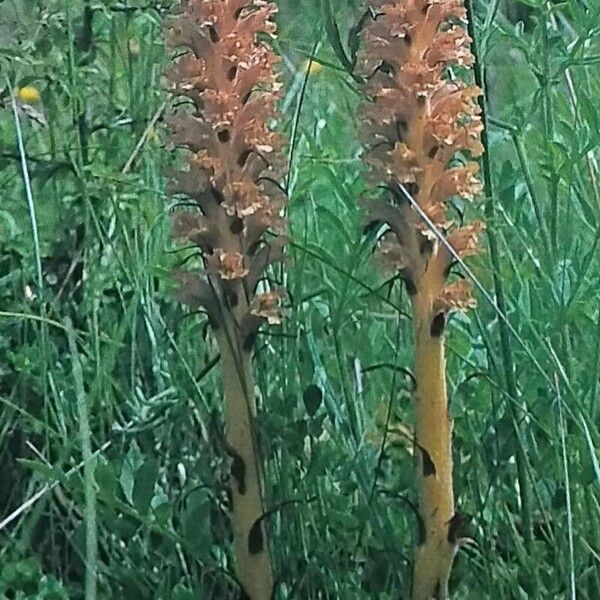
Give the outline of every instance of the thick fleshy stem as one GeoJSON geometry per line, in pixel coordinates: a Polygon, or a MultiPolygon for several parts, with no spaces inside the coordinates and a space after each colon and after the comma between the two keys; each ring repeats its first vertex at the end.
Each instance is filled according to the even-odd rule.
{"type": "Polygon", "coordinates": [[[264,509],[260,458],[256,446],[256,437],[254,433],[254,421],[256,414],[251,359],[249,353],[242,350],[230,338],[225,329],[217,335],[220,349],[224,382],[224,400],[228,450],[231,461],[231,516],[236,572],[245,593],[253,600],[271,599],[274,585],[265,528],[263,521],[264,509]]]}
{"type": "Polygon", "coordinates": [[[279,184],[282,140],[269,126],[276,117],[280,86],[274,70],[277,59],[265,40],[275,35],[275,4],[262,0],[182,0],[177,16],[169,23],[172,44],[185,49],[169,73],[173,93],[190,99],[169,121],[173,145],[188,149],[188,169],[171,173],[171,194],[187,196],[187,210],[177,210],[173,217],[173,236],[197,247],[203,265],[199,272],[177,271],[180,299],[194,309],[203,308],[212,326],[220,349],[224,384],[224,407],[227,451],[231,464],[232,526],[237,577],[243,589],[243,597],[252,600],[270,600],[274,587],[264,515],[262,466],[256,433],[256,406],[252,367],[252,354],[257,331],[264,322],[279,323],[282,317],[280,305],[284,294],[263,282],[267,267],[283,260],[284,222],[280,215],[286,198],[279,184]]]}
{"type": "Polygon", "coordinates": [[[472,200],[481,193],[477,163],[472,161],[484,151],[479,138],[482,126],[476,99],[481,91],[453,76],[452,71],[467,70],[474,60],[469,50],[470,39],[464,28],[466,14],[462,0],[372,0],[373,17],[363,29],[363,46],[359,60],[360,71],[366,81],[365,90],[373,101],[364,107],[362,134],[371,181],[387,191],[384,195],[368,201],[367,225],[385,226],[379,242],[378,255],[384,265],[402,276],[411,300],[414,318],[416,399],[415,438],[419,494],[420,536],[415,553],[412,588],[412,600],[442,600],[448,597],[448,584],[455,553],[460,544],[464,518],[455,510],[452,471],[452,420],[449,413],[445,374],[444,336],[448,314],[453,310],[466,310],[474,305],[469,284],[464,279],[448,282],[454,258],[428,229],[418,214],[405,199],[405,192],[411,196],[461,258],[477,253],[477,238],[484,225],[480,221],[456,228],[449,214],[450,202],[472,200]]]}

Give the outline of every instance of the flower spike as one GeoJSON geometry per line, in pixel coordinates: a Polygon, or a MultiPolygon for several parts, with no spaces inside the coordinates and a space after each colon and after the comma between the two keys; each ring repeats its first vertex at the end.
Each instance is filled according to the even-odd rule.
{"type": "Polygon", "coordinates": [[[269,600],[273,593],[273,580],[264,516],[262,470],[256,427],[256,406],[251,365],[253,344],[260,326],[280,323],[284,315],[281,307],[285,291],[261,285],[268,267],[284,260],[285,224],[281,213],[287,198],[279,185],[283,162],[281,151],[283,140],[270,126],[278,115],[276,107],[282,89],[274,69],[278,60],[266,40],[275,35],[275,3],[263,0],[182,0],[176,16],[169,23],[171,45],[185,48],[168,73],[174,94],[190,99],[169,120],[172,146],[187,149],[187,169],[171,172],[169,192],[191,199],[172,216],[174,238],[196,246],[204,264],[201,272],[176,272],[180,300],[195,309],[205,309],[219,345],[223,372],[227,452],[231,460],[232,525],[237,579],[249,600],[269,600]]]}
{"type": "Polygon", "coordinates": [[[371,100],[363,109],[362,135],[370,182],[388,191],[388,199],[380,198],[368,200],[366,224],[385,227],[376,252],[381,262],[401,275],[406,284],[414,313],[416,401],[415,448],[418,457],[419,509],[425,535],[416,549],[412,590],[412,600],[442,600],[448,597],[448,581],[457,545],[449,535],[449,526],[455,514],[452,478],[451,434],[452,422],[448,409],[445,375],[444,334],[448,313],[455,310],[468,310],[475,304],[469,283],[464,280],[447,282],[456,256],[462,259],[478,252],[477,238],[484,227],[479,221],[457,228],[450,213],[451,201],[474,201],[482,192],[476,160],[484,150],[480,138],[483,125],[477,100],[481,90],[453,76],[470,68],[474,61],[469,47],[471,40],[464,26],[467,14],[462,0],[371,0],[374,16],[363,29],[363,45],[359,60],[359,69],[365,80],[364,90],[371,100]],[[453,249],[452,254],[405,199],[402,188],[407,191],[453,249]]]}

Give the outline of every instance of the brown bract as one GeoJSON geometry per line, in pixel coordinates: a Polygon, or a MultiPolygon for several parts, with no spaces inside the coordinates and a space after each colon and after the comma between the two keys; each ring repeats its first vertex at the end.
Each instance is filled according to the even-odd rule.
{"type": "MultiPolygon", "coordinates": [[[[465,11],[463,2],[458,0],[401,0],[395,2],[376,0],[371,3],[376,17],[368,22],[363,31],[363,46],[358,66],[366,81],[365,90],[372,100],[364,109],[361,135],[366,148],[365,157],[372,183],[385,186],[390,192],[391,201],[379,199],[369,201],[367,224],[384,223],[390,228],[380,242],[380,255],[385,264],[401,272],[410,289],[416,294],[425,269],[447,274],[453,258],[405,199],[399,186],[404,186],[425,213],[442,232],[460,258],[477,252],[477,234],[484,228],[480,222],[456,229],[448,210],[450,200],[460,198],[470,202],[481,194],[481,184],[477,176],[479,167],[473,160],[484,152],[480,137],[482,125],[477,98],[481,91],[475,86],[466,84],[453,75],[451,68],[464,69],[474,63],[469,47],[471,41],[464,26],[465,11]]],[[[467,284],[449,285],[440,294],[438,305],[445,310],[469,308],[467,284]]]]}
{"type": "Polygon", "coordinates": [[[276,32],[272,18],[276,11],[274,3],[261,0],[183,0],[176,15],[169,24],[171,44],[185,49],[168,74],[173,94],[188,97],[190,102],[180,104],[179,112],[168,119],[173,146],[186,148],[189,152],[186,170],[171,172],[170,194],[187,196],[193,206],[177,210],[173,216],[173,235],[198,247],[206,266],[203,273],[177,273],[181,300],[195,308],[205,307],[213,326],[222,324],[223,310],[233,313],[241,326],[256,329],[263,321],[276,322],[281,294],[277,291],[267,293],[263,299],[255,293],[266,267],[283,260],[284,224],[280,215],[285,202],[285,195],[280,186],[282,139],[270,126],[277,115],[276,107],[281,86],[276,77],[274,67],[278,59],[264,40],[276,32]]]}

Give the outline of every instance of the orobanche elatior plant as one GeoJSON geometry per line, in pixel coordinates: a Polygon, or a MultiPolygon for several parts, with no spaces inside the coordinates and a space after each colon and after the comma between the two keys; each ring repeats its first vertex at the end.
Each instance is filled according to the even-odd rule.
{"type": "Polygon", "coordinates": [[[174,94],[190,98],[177,115],[170,117],[174,145],[189,149],[186,169],[173,174],[171,193],[189,198],[173,215],[174,236],[198,248],[203,264],[197,273],[178,272],[181,300],[191,307],[205,310],[221,351],[227,450],[231,458],[231,514],[236,572],[245,599],[268,600],[273,593],[273,578],[264,523],[262,468],[255,430],[256,407],[252,369],[252,354],[257,331],[264,322],[280,323],[283,291],[268,286],[264,280],[267,267],[282,260],[284,243],[282,209],[286,198],[278,182],[281,165],[281,137],[272,130],[280,88],[274,69],[277,60],[266,40],[275,34],[274,4],[260,0],[184,0],[169,25],[172,45],[186,48],[169,73],[174,94]]]}
{"type": "Polygon", "coordinates": [[[461,214],[451,212],[451,201],[472,200],[481,193],[477,163],[472,160],[483,152],[480,136],[482,125],[477,100],[480,90],[463,82],[460,77],[474,61],[469,48],[470,39],[465,30],[466,11],[462,0],[376,0],[370,3],[373,17],[364,27],[359,69],[366,78],[365,91],[372,100],[364,106],[362,135],[370,180],[386,192],[368,203],[368,224],[385,224],[386,230],[379,242],[377,254],[384,264],[402,277],[411,301],[414,319],[416,400],[414,433],[419,493],[420,537],[415,552],[412,587],[412,600],[447,599],[449,577],[455,553],[460,543],[461,519],[454,506],[451,441],[452,423],[448,407],[445,374],[444,332],[449,311],[469,309],[474,303],[469,283],[462,278],[449,283],[450,271],[456,258],[434,233],[432,224],[461,258],[477,252],[477,237],[483,226],[479,221],[458,228],[454,222],[461,214]]]}

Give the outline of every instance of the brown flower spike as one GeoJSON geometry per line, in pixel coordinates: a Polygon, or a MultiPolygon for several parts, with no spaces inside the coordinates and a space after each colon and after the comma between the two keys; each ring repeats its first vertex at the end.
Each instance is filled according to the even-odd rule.
{"type": "Polygon", "coordinates": [[[172,44],[186,49],[176,61],[169,74],[174,94],[188,98],[180,112],[169,119],[173,145],[188,149],[187,169],[172,173],[171,193],[189,198],[173,217],[173,233],[175,237],[198,248],[205,267],[201,273],[177,272],[180,299],[193,308],[203,307],[213,327],[221,352],[228,451],[232,460],[232,519],[237,577],[250,600],[267,600],[272,596],[273,584],[266,534],[261,517],[264,513],[260,459],[253,427],[256,412],[251,363],[251,353],[258,328],[265,322],[280,323],[283,292],[277,289],[257,291],[269,265],[282,261],[284,244],[282,210],[286,197],[278,183],[282,141],[270,126],[277,113],[280,85],[275,74],[276,56],[264,40],[275,35],[275,4],[262,0],[182,0],[177,16],[169,23],[172,44]]]}
{"type": "Polygon", "coordinates": [[[457,78],[455,72],[466,71],[473,61],[465,28],[466,12],[462,0],[372,0],[373,17],[364,28],[360,68],[366,81],[365,90],[372,101],[364,107],[362,134],[371,181],[387,190],[387,197],[369,201],[367,224],[384,224],[387,229],[380,241],[378,255],[383,263],[402,275],[413,306],[415,337],[415,376],[417,384],[415,442],[418,449],[419,512],[423,525],[424,538],[419,541],[415,554],[412,590],[412,600],[441,600],[448,597],[448,579],[459,540],[451,530],[455,512],[452,481],[451,420],[448,410],[445,376],[444,331],[448,313],[453,310],[466,310],[474,305],[469,284],[464,280],[447,283],[449,272],[455,259],[429,228],[403,192],[407,191],[461,258],[477,253],[477,238],[484,225],[479,222],[456,228],[448,204],[453,199],[472,200],[481,194],[476,158],[484,151],[479,137],[483,127],[476,100],[481,91],[457,78]]]}

